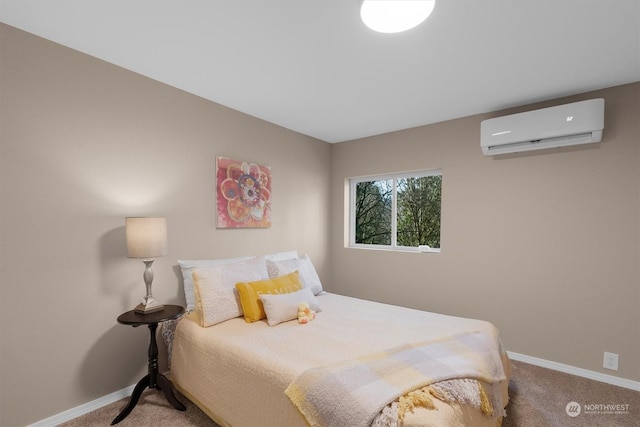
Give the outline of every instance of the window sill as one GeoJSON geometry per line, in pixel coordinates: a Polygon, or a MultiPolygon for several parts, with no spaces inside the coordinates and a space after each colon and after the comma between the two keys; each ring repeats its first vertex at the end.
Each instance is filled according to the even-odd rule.
{"type": "Polygon", "coordinates": [[[401,252],[412,253],[441,253],[441,248],[431,248],[427,246],[413,247],[396,247],[372,245],[353,245],[351,246],[347,246],[347,248],[352,249],[359,249],[379,251],[401,252]]]}

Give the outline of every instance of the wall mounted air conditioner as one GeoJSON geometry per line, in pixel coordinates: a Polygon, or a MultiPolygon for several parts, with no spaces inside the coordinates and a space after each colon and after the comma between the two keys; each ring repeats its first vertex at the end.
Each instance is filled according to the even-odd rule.
{"type": "Polygon", "coordinates": [[[483,154],[487,156],[590,143],[601,142],[604,125],[604,99],[598,98],[516,114],[481,121],[481,146],[483,154]]]}

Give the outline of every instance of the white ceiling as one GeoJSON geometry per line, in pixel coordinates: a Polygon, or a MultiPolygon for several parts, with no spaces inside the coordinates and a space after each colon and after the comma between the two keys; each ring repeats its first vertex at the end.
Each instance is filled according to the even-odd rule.
{"type": "Polygon", "coordinates": [[[358,16],[359,0],[0,0],[0,21],[221,104],[327,142],[339,142],[636,81],[640,81],[640,0],[437,0],[433,14],[421,26],[402,34],[378,34],[364,27],[358,16]]]}

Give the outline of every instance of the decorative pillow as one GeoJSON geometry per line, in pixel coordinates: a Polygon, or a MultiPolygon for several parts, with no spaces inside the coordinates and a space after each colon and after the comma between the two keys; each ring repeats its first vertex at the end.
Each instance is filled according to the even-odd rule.
{"type": "Polygon", "coordinates": [[[193,269],[197,268],[210,267],[234,263],[251,259],[256,258],[255,256],[247,256],[243,257],[223,259],[203,260],[178,260],[181,270],[183,278],[183,283],[186,305],[186,311],[188,312],[195,309],[195,301],[193,277],[193,269]]]}
{"type": "MultiPolygon", "coordinates": [[[[289,274],[294,271],[300,272],[300,267],[299,262],[297,257],[295,258],[280,260],[266,260],[267,270],[270,278],[274,278],[289,274]]],[[[301,274],[300,278],[301,284],[305,287],[304,279],[301,274]]]]}
{"type": "Polygon", "coordinates": [[[298,308],[300,303],[307,302],[310,308],[316,312],[321,312],[321,306],[309,288],[304,288],[298,291],[286,294],[277,295],[261,294],[260,299],[264,308],[269,326],[274,326],[280,323],[298,318],[298,308]]]}
{"type": "Polygon", "coordinates": [[[318,275],[308,255],[306,254],[299,258],[300,273],[304,280],[306,287],[312,291],[314,295],[319,295],[323,293],[323,289],[322,284],[318,275]]]}
{"type": "Polygon", "coordinates": [[[299,273],[296,271],[286,275],[272,279],[249,282],[236,283],[236,287],[239,293],[241,303],[244,314],[245,321],[249,322],[254,322],[265,318],[266,316],[260,297],[263,294],[284,294],[294,292],[302,289],[299,277],[299,273]]]}
{"type": "Polygon", "coordinates": [[[305,255],[299,258],[280,260],[267,260],[267,269],[270,277],[273,278],[288,274],[293,271],[298,270],[300,274],[300,280],[304,288],[305,287],[311,289],[314,295],[319,295],[324,291],[318,275],[308,255],[305,255]]]}
{"type": "MultiPolygon", "coordinates": [[[[183,283],[186,305],[186,312],[191,311],[195,309],[195,303],[194,286],[192,277],[193,269],[195,268],[210,267],[238,262],[256,258],[255,256],[245,256],[241,257],[221,259],[203,260],[178,260],[181,270],[183,278],[183,283]]],[[[289,251],[280,252],[269,254],[264,256],[264,259],[271,260],[280,260],[284,259],[297,258],[298,254],[296,250],[291,250],[289,251]]]]}
{"type": "Polygon", "coordinates": [[[244,281],[251,281],[268,279],[265,260],[261,258],[255,258],[244,261],[203,268],[193,269],[193,278],[195,294],[195,309],[198,314],[201,326],[206,327],[243,315],[243,311],[235,284],[244,281]]]}

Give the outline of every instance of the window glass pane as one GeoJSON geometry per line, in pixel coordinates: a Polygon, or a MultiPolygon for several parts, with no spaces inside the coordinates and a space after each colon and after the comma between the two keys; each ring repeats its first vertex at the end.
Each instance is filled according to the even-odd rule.
{"type": "Polygon", "coordinates": [[[393,192],[392,190],[393,180],[375,180],[369,181],[358,182],[356,186],[355,215],[355,244],[391,245],[392,196],[393,192]]]}
{"type": "Polygon", "coordinates": [[[391,249],[416,251],[421,246],[428,246],[436,252],[440,252],[440,229],[442,173],[438,170],[425,170],[425,171],[401,173],[352,179],[350,185],[349,209],[350,213],[349,240],[351,246],[367,247],[372,245],[391,249]]]}
{"type": "Polygon", "coordinates": [[[416,247],[420,245],[426,245],[432,248],[440,248],[440,224],[441,202],[441,189],[442,175],[436,175],[413,178],[402,178],[397,180],[397,242],[398,246],[416,247]]]}

